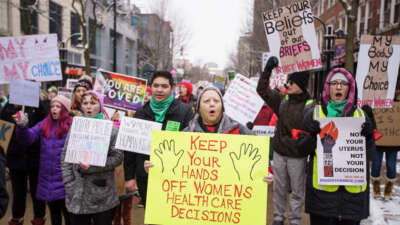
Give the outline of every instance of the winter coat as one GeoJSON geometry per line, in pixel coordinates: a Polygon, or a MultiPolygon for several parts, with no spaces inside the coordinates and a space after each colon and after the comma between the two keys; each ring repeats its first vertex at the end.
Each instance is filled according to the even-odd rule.
{"type": "Polygon", "coordinates": [[[38,180],[36,196],[39,200],[53,201],[65,198],[65,193],[64,184],[62,179],[61,162],[61,155],[67,134],[64,134],[63,137],[59,138],[55,136],[56,126],[57,128],[57,122],[53,122],[50,138],[44,136],[40,128],[45,120],[43,120],[31,128],[19,126],[16,127],[16,133],[17,137],[24,145],[30,145],[40,139],[40,160],[38,180]]]}
{"type": "Polygon", "coordinates": [[[279,119],[278,120],[276,126],[275,135],[271,141],[273,150],[281,155],[290,157],[299,158],[305,157],[303,152],[296,148],[296,141],[291,134],[292,129],[302,129],[303,125],[304,111],[307,100],[310,100],[310,95],[306,92],[301,93],[303,94],[288,95],[288,101],[284,95],[277,90],[270,89],[268,80],[261,76],[258,83],[257,92],[261,97],[271,108],[279,119]]]}
{"type": "MultiPolygon", "coordinates": [[[[301,134],[297,143],[297,147],[306,153],[310,155],[307,165],[306,192],[305,209],[307,213],[317,214],[324,217],[337,218],[359,221],[360,220],[369,217],[369,163],[367,162],[367,187],[365,191],[358,193],[351,193],[346,190],[344,186],[339,186],[338,190],[334,192],[329,192],[317,189],[313,187],[313,174],[314,156],[317,143],[317,139],[316,135],[306,134],[301,134]]],[[[351,83],[351,87],[349,89],[348,100],[344,112],[344,117],[352,117],[357,108],[355,99],[356,95],[356,87],[354,79],[348,71],[343,72],[351,83]]],[[[323,113],[327,116],[327,104],[329,100],[329,86],[328,82],[334,74],[330,73],[326,79],[323,94],[323,100],[322,104],[323,113]]],[[[312,123],[313,118],[314,106],[306,111],[304,119],[304,130],[310,132],[311,130],[308,125],[312,123]]],[[[370,160],[371,158],[371,153],[375,147],[373,137],[366,137],[367,160],[370,160]]],[[[367,121],[371,120],[364,112],[367,121]]]]}
{"type": "Polygon", "coordinates": [[[116,207],[119,203],[119,199],[114,178],[114,168],[121,164],[123,159],[123,155],[121,151],[116,149],[115,146],[118,129],[113,126],[107,158],[105,167],[92,166],[87,170],[81,169],[79,164],[75,164],[64,162],[70,134],[67,137],[62,154],[62,171],[66,194],[65,203],[66,201],[66,207],[69,212],[75,214],[93,214],[103,212],[116,207]]]}
{"type": "MultiPolygon", "coordinates": [[[[179,130],[183,130],[184,128],[188,126],[189,122],[193,117],[193,113],[191,107],[177,99],[174,99],[165,115],[165,120],[163,121],[162,130],[165,130],[168,121],[173,121],[180,122],[180,126],[179,130]]],[[[135,176],[139,176],[146,177],[147,175],[144,169],[144,161],[149,160],[149,156],[147,155],[130,152],[125,151],[124,165],[125,171],[125,180],[130,180],[135,178],[135,176]]],[[[155,116],[151,108],[149,103],[147,103],[138,109],[134,116],[134,118],[142,119],[150,121],[155,121],[155,116]]]]}
{"type": "MultiPolygon", "coordinates": [[[[240,124],[226,115],[227,114],[223,114],[220,123],[217,133],[230,134],[244,134],[251,135],[254,133],[246,127],[240,124]]],[[[201,119],[199,115],[200,114],[196,114],[194,118],[190,121],[189,126],[184,129],[184,131],[189,132],[199,132],[203,133],[206,132],[202,126],[200,124],[199,120],[201,119]]]]}
{"type": "Polygon", "coordinates": [[[6,177],[5,179],[6,171],[6,162],[3,148],[1,146],[0,148],[0,219],[5,215],[7,208],[9,200],[9,196],[7,191],[6,182],[6,177]]]}
{"type": "MultiPolygon", "coordinates": [[[[25,146],[20,144],[21,140],[17,138],[14,132],[11,138],[6,154],[7,166],[9,169],[26,170],[39,170],[40,150],[40,144],[38,141],[29,146],[25,146]]],[[[46,117],[49,110],[46,111],[44,104],[40,101],[39,108],[25,107],[25,111],[28,115],[29,122],[28,127],[32,127],[46,117]]],[[[13,115],[20,111],[20,107],[18,109],[12,104],[7,103],[0,115],[0,119],[16,124],[12,116],[13,115]]]]}

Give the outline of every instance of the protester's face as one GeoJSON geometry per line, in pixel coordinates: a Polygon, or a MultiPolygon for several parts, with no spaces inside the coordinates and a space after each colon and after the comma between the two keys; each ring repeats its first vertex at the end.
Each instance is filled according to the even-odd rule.
{"type": "Polygon", "coordinates": [[[155,100],[159,102],[163,101],[169,98],[172,93],[173,88],[170,84],[168,79],[163,77],[158,77],[154,79],[152,85],[151,84],[152,95],[155,100]]]}
{"type": "Polygon", "coordinates": [[[295,83],[293,81],[289,80],[287,83],[287,92],[289,95],[292,94],[299,94],[303,93],[302,89],[295,83]]]}
{"type": "Polygon", "coordinates": [[[144,97],[144,104],[145,104],[150,101],[151,94],[149,93],[151,92],[147,92],[146,90],[144,97]]]}
{"type": "Polygon", "coordinates": [[[57,94],[53,92],[49,92],[48,97],[49,95],[49,100],[51,100],[55,97],[56,97],[57,94]]]}
{"type": "Polygon", "coordinates": [[[330,98],[331,98],[333,102],[338,103],[344,101],[347,97],[349,90],[349,84],[347,81],[339,80],[334,80],[336,81],[331,81],[329,82],[330,90],[330,98]]]}
{"type": "Polygon", "coordinates": [[[53,101],[50,106],[50,111],[52,119],[55,120],[59,119],[62,106],[59,102],[55,101],[53,101]]]}
{"type": "Polygon", "coordinates": [[[200,103],[199,112],[204,124],[207,125],[214,125],[218,123],[221,120],[222,116],[222,104],[220,96],[214,91],[213,90],[209,90],[202,94],[200,103]]]}
{"type": "Polygon", "coordinates": [[[74,93],[75,95],[75,100],[80,103],[81,101],[82,95],[88,90],[84,87],[77,87],[74,93]]]}
{"type": "Polygon", "coordinates": [[[81,104],[81,109],[86,116],[90,118],[93,117],[99,113],[100,113],[100,105],[98,99],[94,96],[90,94],[88,94],[83,96],[81,104]]]}
{"type": "Polygon", "coordinates": [[[185,85],[179,85],[179,95],[183,97],[186,97],[188,92],[188,90],[185,85]]]}

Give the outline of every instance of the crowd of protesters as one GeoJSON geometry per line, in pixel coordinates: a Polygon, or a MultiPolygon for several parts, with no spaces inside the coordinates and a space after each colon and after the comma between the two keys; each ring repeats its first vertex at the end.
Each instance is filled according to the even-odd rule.
{"type": "MultiPolygon", "coordinates": [[[[277,58],[271,57],[268,61],[258,82],[257,91],[265,103],[255,121],[244,126],[225,114],[223,95],[220,89],[211,85],[198,87],[195,95],[191,82],[185,81],[178,84],[178,97],[174,93],[175,83],[171,72],[156,71],[150,81],[150,86],[145,90],[144,103],[136,112],[132,113],[134,118],[162,123],[162,130],[171,130],[187,132],[252,135],[252,125],[275,125],[276,130],[270,146],[273,150],[273,164],[271,173],[265,172],[264,182],[273,183],[274,225],[283,225],[287,218],[291,225],[301,225],[303,204],[312,224],[360,224],[361,220],[369,217],[369,178],[363,186],[352,186],[320,185],[316,182],[317,170],[316,150],[317,136],[322,131],[317,118],[336,117],[366,117],[360,132],[366,138],[367,160],[372,161],[371,180],[374,198],[380,196],[381,168],[383,153],[386,152],[387,173],[385,180],[384,197],[390,199],[396,176],[396,163],[398,147],[389,147],[375,146],[373,131],[376,127],[371,109],[367,107],[358,108],[356,104],[356,84],[352,74],[343,68],[338,68],[331,70],[324,83],[321,102],[311,99],[307,90],[309,71],[290,73],[284,89],[270,89],[269,80],[273,69],[279,64],[277,58]],[[292,129],[304,131],[296,138],[292,134],[292,129]],[[290,211],[286,219],[288,201],[290,211]]],[[[52,225],[61,225],[63,220],[65,225],[112,225],[131,224],[132,195],[137,192],[141,199],[140,204],[146,207],[146,199],[149,168],[154,166],[148,155],[121,151],[115,147],[120,117],[117,111],[111,118],[105,113],[102,95],[92,90],[93,85],[91,76],[83,76],[76,84],[73,90],[71,99],[57,94],[57,87],[49,87],[46,93],[42,92],[39,108],[25,107],[9,104],[5,95],[1,96],[1,112],[0,119],[16,125],[6,153],[2,148],[0,154],[0,218],[4,215],[7,209],[8,199],[4,174],[8,168],[11,185],[12,197],[10,201],[12,218],[8,220],[8,225],[19,225],[24,223],[28,185],[32,198],[34,218],[28,218],[33,225],[46,224],[46,203],[50,211],[50,220],[52,225]],[[69,140],[69,132],[74,116],[114,121],[105,167],[91,166],[84,161],[74,164],[64,161],[69,140]]],[[[324,141],[329,144],[329,137],[325,137],[324,141]]],[[[367,165],[368,173],[371,168],[367,165]]]]}

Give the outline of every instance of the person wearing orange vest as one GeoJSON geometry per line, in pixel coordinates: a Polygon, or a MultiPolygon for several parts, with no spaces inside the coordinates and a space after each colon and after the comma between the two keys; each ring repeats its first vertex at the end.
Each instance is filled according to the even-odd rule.
{"type": "Polygon", "coordinates": [[[296,146],[300,149],[310,155],[307,168],[306,191],[305,211],[310,214],[310,225],[355,225],[360,224],[361,220],[369,216],[369,165],[367,162],[367,182],[363,185],[348,185],[344,186],[332,185],[319,185],[318,182],[316,149],[317,143],[317,135],[321,133],[326,132],[334,134],[321,137],[321,142],[324,147],[324,152],[332,148],[335,137],[335,132],[326,131],[325,129],[321,132],[320,124],[317,120],[318,118],[335,117],[365,117],[365,121],[362,126],[361,133],[366,139],[367,161],[370,157],[370,153],[375,147],[373,135],[373,122],[362,109],[357,107],[356,102],[356,84],[354,79],[350,72],[343,68],[334,68],[328,75],[324,84],[322,96],[322,103],[311,108],[306,111],[303,124],[305,132],[301,133],[296,146]]]}

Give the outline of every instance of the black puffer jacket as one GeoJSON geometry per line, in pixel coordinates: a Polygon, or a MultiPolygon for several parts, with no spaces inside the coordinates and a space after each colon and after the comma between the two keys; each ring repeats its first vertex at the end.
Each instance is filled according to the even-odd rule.
{"type": "MultiPolygon", "coordinates": [[[[306,193],[305,208],[306,212],[316,214],[324,217],[339,218],[358,221],[369,216],[369,163],[367,163],[367,179],[367,187],[365,191],[357,194],[346,191],[345,186],[339,186],[339,189],[335,192],[329,192],[318,190],[313,187],[313,172],[314,156],[317,143],[317,139],[316,134],[311,136],[312,130],[310,124],[312,124],[314,107],[306,110],[304,120],[304,130],[310,133],[300,135],[299,139],[297,143],[297,148],[300,149],[311,156],[307,163],[306,193]]],[[[356,95],[356,87],[354,79],[349,72],[341,70],[341,72],[346,75],[351,84],[349,94],[353,99],[348,99],[344,113],[344,117],[352,117],[357,108],[355,99],[356,95]]],[[[329,86],[328,82],[334,74],[330,73],[327,78],[323,92],[323,101],[321,105],[325,115],[327,115],[327,105],[329,98],[329,86]]],[[[367,162],[371,159],[371,154],[374,150],[375,144],[372,134],[366,138],[367,162]]],[[[368,122],[373,123],[373,121],[365,112],[366,120],[368,122]]],[[[373,126],[372,125],[370,133],[372,133],[373,126]]]]}
{"type": "MultiPolygon", "coordinates": [[[[165,116],[165,119],[162,126],[162,130],[165,130],[168,121],[172,121],[179,122],[180,124],[179,130],[182,130],[189,125],[189,121],[193,118],[193,113],[190,105],[184,103],[177,99],[174,99],[169,108],[165,116]]],[[[135,178],[135,176],[147,176],[147,174],[144,170],[144,161],[149,159],[148,155],[141,154],[130,152],[125,151],[124,162],[125,180],[130,180],[135,178]]],[[[134,118],[142,119],[150,121],[155,121],[155,115],[152,110],[149,103],[147,103],[138,109],[134,116],[134,118]]]]}
{"type": "Polygon", "coordinates": [[[304,110],[306,103],[310,98],[309,94],[305,92],[295,95],[289,95],[288,100],[285,99],[285,95],[281,94],[278,90],[273,90],[269,88],[268,80],[261,76],[258,83],[257,90],[258,93],[261,97],[271,108],[277,116],[279,118],[276,127],[275,135],[272,139],[272,148],[281,155],[298,158],[305,157],[304,153],[296,148],[296,141],[291,134],[292,129],[302,129],[303,126],[304,110]]]}

